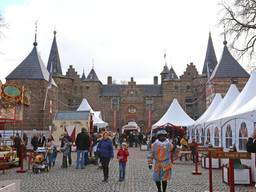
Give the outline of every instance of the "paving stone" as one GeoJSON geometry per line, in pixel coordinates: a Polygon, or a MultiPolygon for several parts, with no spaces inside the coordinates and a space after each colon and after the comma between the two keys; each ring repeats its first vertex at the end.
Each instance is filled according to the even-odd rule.
{"type": "MultiPolygon", "coordinates": [[[[116,159],[113,159],[110,164],[110,178],[108,183],[102,183],[103,174],[101,169],[94,165],[89,165],[84,168],[86,169],[75,169],[75,164],[66,169],[60,168],[61,158],[61,154],[58,155],[56,166],[48,172],[38,174],[34,174],[30,169],[27,173],[21,174],[17,174],[15,169],[7,170],[5,174],[0,174],[0,180],[20,180],[21,190],[23,192],[59,192],[57,191],[66,192],[153,192],[157,191],[155,185],[152,180],[152,172],[149,170],[145,159],[147,152],[133,148],[129,148],[130,155],[126,170],[126,179],[123,183],[118,181],[118,163],[116,159]]],[[[202,171],[202,175],[196,176],[192,175],[192,171],[194,170],[194,166],[191,161],[187,162],[176,161],[172,179],[168,184],[168,192],[201,192],[208,191],[208,169],[199,169],[202,171]]],[[[214,191],[224,192],[229,191],[228,185],[222,182],[221,170],[213,170],[213,181],[214,191]]],[[[256,191],[253,186],[240,185],[235,187],[237,192],[252,192],[256,191]]],[[[76,157],[76,153],[72,153],[73,162],[75,162],[76,157]]]]}

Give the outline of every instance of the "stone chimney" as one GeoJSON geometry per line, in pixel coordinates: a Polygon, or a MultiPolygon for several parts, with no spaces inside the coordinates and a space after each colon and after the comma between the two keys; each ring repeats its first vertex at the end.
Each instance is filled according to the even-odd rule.
{"type": "Polygon", "coordinates": [[[158,85],[158,76],[154,76],[154,85],[158,85]]]}
{"type": "Polygon", "coordinates": [[[112,84],[112,76],[108,76],[107,79],[107,84],[110,85],[112,84]]]}

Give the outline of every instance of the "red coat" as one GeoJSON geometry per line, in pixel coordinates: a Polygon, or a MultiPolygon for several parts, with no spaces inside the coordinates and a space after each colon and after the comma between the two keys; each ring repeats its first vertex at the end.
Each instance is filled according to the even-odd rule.
{"type": "Polygon", "coordinates": [[[117,153],[117,159],[122,162],[125,162],[126,164],[129,154],[128,149],[124,148],[125,149],[121,148],[120,148],[117,153]]]}

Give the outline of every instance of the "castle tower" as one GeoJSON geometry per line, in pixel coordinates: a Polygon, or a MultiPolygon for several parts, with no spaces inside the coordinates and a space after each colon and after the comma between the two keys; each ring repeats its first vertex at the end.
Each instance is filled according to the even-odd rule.
{"type": "Polygon", "coordinates": [[[85,75],[84,68],[83,71],[81,79],[82,81],[87,80],[86,76],[85,75]]]}
{"type": "Polygon", "coordinates": [[[49,57],[47,67],[47,69],[50,73],[51,67],[52,64],[52,71],[54,76],[62,75],[62,71],[60,59],[59,55],[58,48],[56,40],[56,33],[58,32],[54,31],[54,36],[51,48],[49,57]]]}
{"type": "Polygon", "coordinates": [[[207,47],[206,54],[205,58],[204,63],[202,74],[207,76],[209,78],[211,75],[217,64],[217,59],[216,57],[214,48],[211,36],[211,33],[209,33],[209,35],[207,47]]]}
{"type": "Polygon", "coordinates": [[[17,128],[27,130],[37,129],[42,130],[49,130],[49,128],[52,124],[53,115],[57,109],[57,86],[55,82],[51,77],[38,53],[37,48],[37,31],[35,34],[35,40],[33,44],[34,45],[32,50],[24,60],[6,77],[6,83],[14,83],[20,86],[24,86],[30,93],[30,106],[25,108],[23,114],[23,121],[14,125],[8,125],[7,128],[17,128]],[[51,84],[52,86],[48,86],[51,84]]]}
{"type": "Polygon", "coordinates": [[[249,77],[249,75],[238,62],[231,54],[228,49],[226,38],[223,42],[224,46],[221,58],[218,64],[215,68],[210,77],[209,81],[207,82],[206,89],[206,101],[207,107],[211,101],[213,97],[216,93],[221,93],[223,97],[224,96],[228,89],[231,83],[232,84],[236,84],[240,91],[243,88],[247,81],[249,77]]]}

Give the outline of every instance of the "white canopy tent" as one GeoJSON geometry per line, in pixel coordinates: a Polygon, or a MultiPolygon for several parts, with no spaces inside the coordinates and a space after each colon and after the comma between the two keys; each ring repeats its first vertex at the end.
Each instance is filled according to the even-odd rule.
{"type": "Polygon", "coordinates": [[[154,129],[160,126],[162,126],[167,124],[171,124],[177,126],[187,126],[191,125],[195,123],[195,121],[187,115],[187,114],[182,108],[178,102],[177,99],[173,99],[173,101],[166,112],[157,123],[155,123],[152,127],[152,129],[154,129]]]}
{"type": "MultiPolygon", "coordinates": [[[[222,100],[221,94],[217,93],[211,103],[207,109],[196,121],[194,125],[189,127],[189,137],[191,142],[192,137],[195,137],[198,143],[199,142],[204,143],[205,141],[205,128],[204,130],[205,123],[212,115],[214,112],[214,111],[221,102],[222,100]]],[[[209,133],[208,134],[209,136],[209,133]]]]}
{"type": "Polygon", "coordinates": [[[107,127],[108,126],[108,122],[107,124],[106,122],[102,120],[101,113],[100,111],[94,111],[88,102],[86,98],[84,98],[81,103],[77,110],[78,111],[90,111],[90,112],[93,116],[93,124],[95,127],[96,125],[98,129],[101,128],[107,127]]]}
{"type": "Polygon", "coordinates": [[[231,84],[225,96],[221,102],[214,111],[210,117],[210,118],[207,119],[207,122],[210,122],[215,120],[221,117],[225,112],[231,105],[238,96],[239,95],[239,91],[235,84],[231,84]]]}
{"type": "Polygon", "coordinates": [[[140,128],[137,124],[136,122],[132,121],[131,122],[127,122],[129,123],[123,126],[122,127],[122,133],[124,133],[126,131],[135,131],[140,132],[140,128]]]}
{"type": "Polygon", "coordinates": [[[250,77],[245,86],[239,95],[225,112],[218,118],[224,118],[228,117],[237,110],[241,107],[243,106],[250,100],[254,97],[256,96],[255,86],[256,84],[256,72],[252,72],[250,77]]]}
{"type": "Polygon", "coordinates": [[[220,139],[222,134],[221,133],[221,128],[220,130],[221,125],[219,120],[218,119],[230,106],[238,96],[239,95],[239,91],[236,86],[237,85],[231,84],[231,85],[227,92],[225,96],[217,107],[212,114],[210,118],[208,118],[207,122],[206,122],[204,127],[206,131],[203,131],[209,134],[210,136],[209,141],[211,142],[213,146],[220,147],[223,142],[220,139]]]}
{"type": "Polygon", "coordinates": [[[195,123],[196,125],[198,124],[205,123],[213,114],[218,105],[221,103],[222,99],[221,94],[217,93],[214,98],[213,100],[205,112],[197,119],[195,123]]]}

